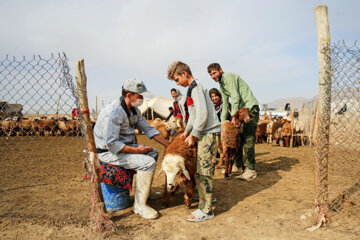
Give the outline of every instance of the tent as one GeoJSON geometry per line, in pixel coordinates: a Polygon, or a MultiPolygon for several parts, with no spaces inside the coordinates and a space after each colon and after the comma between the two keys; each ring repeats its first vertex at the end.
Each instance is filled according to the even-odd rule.
{"type": "Polygon", "coordinates": [[[173,100],[169,99],[159,96],[152,98],[145,98],[143,103],[139,108],[141,112],[148,120],[151,119],[159,118],[163,119],[167,117],[170,113],[168,108],[173,106],[173,100]]]}

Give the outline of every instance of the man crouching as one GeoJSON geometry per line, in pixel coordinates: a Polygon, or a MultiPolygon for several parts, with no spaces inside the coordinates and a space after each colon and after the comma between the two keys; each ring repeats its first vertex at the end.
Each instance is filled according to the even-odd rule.
{"type": "Polygon", "coordinates": [[[146,205],[146,203],[150,193],[152,181],[156,166],[156,161],[158,157],[158,151],[151,147],[137,144],[136,140],[135,129],[136,128],[145,133],[149,139],[153,139],[167,148],[168,142],[163,138],[157,130],[150,126],[138,108],[143,102],[143,94],[148,93],[143,82],[136,79],[129,79],[124,82],[122,89],[122,97],[107,105],[99,114],[94,130],[94,134],[99,160],[105,163],[111,164],[125,168],[135,170],[137,174],[135,188],[135,197],[133,211],[146,219],[153,219],[158,217],[158,212],[152,208],[146,205]]]}

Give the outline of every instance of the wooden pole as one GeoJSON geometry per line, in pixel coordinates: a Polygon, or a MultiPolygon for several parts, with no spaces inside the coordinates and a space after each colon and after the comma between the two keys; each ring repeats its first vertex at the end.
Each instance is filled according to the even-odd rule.
{"type": "Polygon", "coordinates": [[[290,116],[291,120],[290,124],[291,128],[290,144],[291,149],[293,146],[294,148],[294,114],[295,110],[293,106],[290,106],[291,110],[290,116]]]}
{"type": "Polygon", "coordinates": [[[328,10],[327,6],[320,5],[315,8],[315,17],[317,29],[318,43],[318,54],[319,76],[319,106],[318,104],[319,112],[319,122],[317,136],[316,156],[318,169],[316,179],[316,197],[315,202],[319,214],[323,214],[325,217],[328,206],[328,169],[329,147],[329,131],[331,107],[331,71],[330,48],[330,35],[328,19],[328,10]]]}
{"type": "Polygon", "coordinates": [[[97,120],[98,112],[98,100],[97,102],[98,99],[96,95],[96,108],[95,112],[96,111],[95,117],[97,120]]]}
{"type": "Polygon", "coordinates": [[[57,120],[59,117],[58,118],[59,110],[58,112],[59,109],[59,103],[61,98],[61,94],[59,94],[59,98],[57,102],[57,106],[56,115],[57,120]]]}
{"type": "Polygon", "coordinates": [[[105,230],[111,229],[115,226],[114,224],[107,215],[101,188],[99,177],[99,161],[97,157],[92,125],[90,118],[90,113],[88,104],[87,89],[87,80],[85,72],[84,60],[82,59],[76,63],[76,69],[77,93],[78,94],[82,123],[85,130],[85,134],[86,140],[90,154],[91,161],[92,167],[91,179],[93,187],[92,189],[93,193],[92,196],[94,196],[93,202],[95,202],[95,209],[98,213],[93,216],[97,224],[99,230],[104,230],[103,227],[105,227],[105,230]]]}
{"type": "Polygon", "coordinates": [[[104,100],[102,98],[102,108],[104,108],[104,100]]]}

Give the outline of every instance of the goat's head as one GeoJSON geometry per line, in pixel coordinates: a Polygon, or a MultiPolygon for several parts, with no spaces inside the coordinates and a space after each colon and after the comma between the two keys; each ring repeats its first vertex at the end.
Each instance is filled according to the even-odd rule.
{"type": "Polygon", "coordinates": [[[239,127],[243,122],[248,123],[250,122],[250,117],[251,119],[249,108],[241,108],[234,114],[236,115],[232,116],[236,118],[236,122],[237,122],[236,126],[239,127]]]}
{"type": "Polygon", "coordinates": [[[181,118],[172,116],[168,121],[166,124],[166,128],[168,131],[173,129],[177,131],[178,131],[182,128],[185,128],[186,127],[184,123],[181,118]]]}
{"type": "Polygon", "coordinates": [[[178,155],[168,154],[164,157],[162,164],[162,170],[165,172],[167,181],[167,189],[170,193],[171,192],[175,191],[177,177],[179,174],[183,174],[188,180],[190,180],[190,176],[188,172],[185,167],[185,160],[182,156],[178,155]]]}

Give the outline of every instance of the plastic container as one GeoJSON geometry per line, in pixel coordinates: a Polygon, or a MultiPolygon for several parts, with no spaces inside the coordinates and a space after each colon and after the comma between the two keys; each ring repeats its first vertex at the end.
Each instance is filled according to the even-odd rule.
{"type": "Polygon", "coordinates": [[[130,193],[129,189],[124,189],[119,187],[104,183],[101,183],[101,187],[104,199],[105,204],[107,211],[119,211],[123,209],[127,208],[131,206],[130,199],[130,193]]]}

